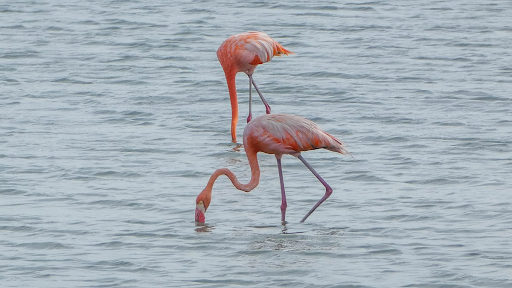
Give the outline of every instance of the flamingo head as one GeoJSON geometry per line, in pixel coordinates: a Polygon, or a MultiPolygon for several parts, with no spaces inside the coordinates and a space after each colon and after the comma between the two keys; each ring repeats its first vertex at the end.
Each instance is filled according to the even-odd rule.
{"type": "Polygon", "coordinates": [[[205,215],[206,209],[203,201],[200,201],[196,206],[195,217],[195,221],[201,223],[205,223],[205,215]]]}
{"type": "Polygon", "coordinates": [[[207,210],[211,200],[211,191],[207,191],[207,189],[204,190],[199,194],[196,200],[195,221],[201,223],[205,223],[205,216],[206,210],[207,210]]]}

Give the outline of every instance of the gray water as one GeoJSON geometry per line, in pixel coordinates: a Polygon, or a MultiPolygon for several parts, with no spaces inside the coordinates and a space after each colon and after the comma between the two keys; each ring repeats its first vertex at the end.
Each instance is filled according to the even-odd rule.
{"type": "MultiPolygon", "coordinates": [[[[310,1],[223,1],[30,1],[1,1],[0,7],[0,287],[512,287],[512,93],[512,1],[323,1],[320,5],[310,1]],[[236,190],[225,177],[216,182],[205,226],[194,224],[195,198],[216,168],[230,167],[244,183],[251,177],[244,150],[236,151],[229,134],[230,108],[224,74],[216,58],[216,49],[229,35],[252,30],[265,31],[295,55],[277,58],[257,68],[254,77],[275,113],[297,114],[313,120],[327,131],[344,141],[355,159],[321,149],[302,154],[335,190],[332,196],[303,224],[297,223],[324,193],[323,187],[298,159],[288,155],[282,159],[288,199],[287,226],[280,224],[280,189],[275,157],[260,153],[261,184],[249,194],[236,190]]],[[[241,137],[248,108],[248,80],[244,74],[237,75],[241,120],[237,131],[241,137]]],[[[265,113],[259,98],[253,100],[254,115],[265,113]]]]}

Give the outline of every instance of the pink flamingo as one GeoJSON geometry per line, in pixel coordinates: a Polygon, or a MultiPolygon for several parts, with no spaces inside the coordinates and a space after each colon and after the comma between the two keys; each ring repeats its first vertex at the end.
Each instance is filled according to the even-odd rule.
{"type": "Polygon", "coordinates": [[[345,148],[343,143],[331,135],[323,131],[313,122],[302,117],[292,115],[270,114],[257,117],[247,124],[243,136],[243,143],[251,170],[251,180],[246,184],[240,183],[236,176],[229,169],[225,168],[216,170],[211,176],[204,190],[197,196],[196,203],[195,221],[205,223],[205,214],[210,204],[212,195],[212,189],[215,181],[221,175],[226,175],[231,181],[236,188],[245,192],[250,192],[259,184],[260,172],[257,156],[257,152],[262,152],[275,155],[277,162],[280,180],[282,200],[281,209],[281,219],[283,224],[286,224],[285,217],[287,205],[281,163],[281,159],[284,154],[289,154],[300,159],[304,164],[317,178],[324,186],[326,190],[324,195],[303,218],[300,222],[304,222],[314,210],[327,199],[332,193],[332,189],[322,178],[306,161],[302,156],[300,152],[323,148],[332,151],[340,153],[344,155],[350,154],[345,148]]]}
{"type": "Polygon", "coordinates": [[[231,36],[223,42],[217,51],[217,57],[223,68],[227,82],[230,97],[232,112],[231,130],[232,142],[236,143],[236,128],[238,120],[238,105],[235,76],[239,72],[243,72],[247,74],[249,78],[249,114],[247,120],[248,123],[252,118],[251,99],[251,89],[253,85],[261,98],[266,108],[266,113],[270,114],[270,106],[264,98],[253,79],[252,75],[257,65],[268,62],[275,56],[287,55],[293,52],[287,50],[265,33],[252,31],[231,36]]]}

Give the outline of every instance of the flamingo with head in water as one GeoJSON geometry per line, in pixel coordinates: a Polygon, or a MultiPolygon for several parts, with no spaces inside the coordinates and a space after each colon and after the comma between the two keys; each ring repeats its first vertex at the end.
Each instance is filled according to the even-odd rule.
{"type": "Polygon", "coordinates": [[[230,97],[232,112],[231,131],[232,141],[236,143],[236,128],[238,120],[238,103],[235,77],[238,72],[243,72],[247,74],[249,78],[249,114],[247,120],[248,123],[252,118],[251,103],[251,88],[254,86],[266,108],[266,113],[270,114],[271,109],[254,81],[252,76],[257,65],[270,61],[275,56],[287,55],[293,52],[284,49],[280,44],[265,33],[252,31],[231,36],[223,42],[217,51],[217,57],[223,68],[227,82],[230,97]]]}
{"type": "Polygon", "coordinates": [[[255,118],[247,124],[243,136],[243,143],[251,170],[251,180],[246,184],[240,183],[236,176],[229,169],[225,168],[216,170],[211,176],[205,188],[196,198],[196,204],[195,221],[205,223],[205,214],[210,204],[212,196],[212,189],[215,181],[221,175],[226,175],[231,181],[236,188],[245,192],[250,192],[259,184],[260,172],[257,156],[257,152],[262,152],[275,155],[277,162],[280,180],[282,198],[281,211],[281,220],[284,225],[286,222],[285,217],[287,205],[281,163],[281,159],[284,154],[289,154],[300,159],[305,165],[317,178],[322,183],[326,190],[324,195],[303,218],[300,222],[304,222],[332,193],[332,189],[326,182],[309,164],[302,156],[301,152],[321,148],[340,153],[345,155],[350,154],[345,148],[344,144],[339,140],[321,129],[313,122],[305,118],[293,115],[271,114],[267,114],[255,118]]]}

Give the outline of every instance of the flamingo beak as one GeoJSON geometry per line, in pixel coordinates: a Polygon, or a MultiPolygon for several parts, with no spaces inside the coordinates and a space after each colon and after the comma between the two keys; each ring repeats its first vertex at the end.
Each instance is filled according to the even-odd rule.
{"type": "Polygon", "coordinates": [[[195,220],[196,222],[205,223],[205,214],[206,210],[202,201],[200,201],[199,204],[196,205],[195,218],[195,220]]]}

